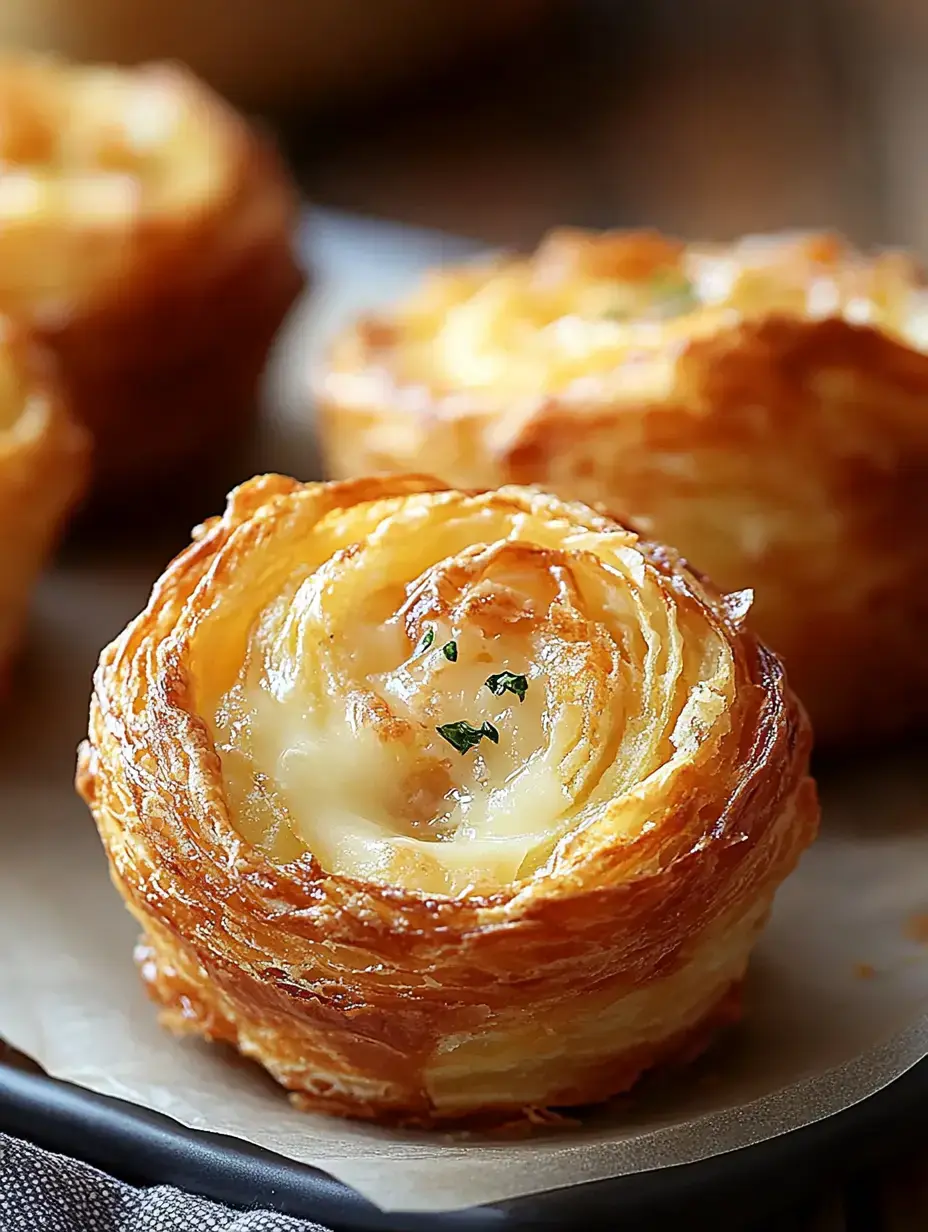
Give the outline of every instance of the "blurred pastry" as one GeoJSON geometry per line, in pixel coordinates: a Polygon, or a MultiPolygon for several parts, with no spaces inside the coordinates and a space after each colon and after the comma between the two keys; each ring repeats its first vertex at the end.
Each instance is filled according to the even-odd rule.
{"type": "Polygon", "coordinates": [[[325,446],[332,476],[422,467],[465,487],[536,482],[563,495],[621,511],[649,534],[675,545],[725,590],[754,587],[753,627],[780,654],[824,744],[891,734],[928,717],[928,344],[928,293],[921,270],[903,253],[864,256],[829,235],[753,237],[731,245],[686,245],[649,232],[591,234],[554,232],[533,257],[439,271],[394,311],[362,320],[342,336],[317,384],[325,446]]]}
{"type": "Polygon", "coordinates": [[[0,310],[23,320],[55,354],[69,403],[94,435],[96,490],[136,495],[140,485],[211,457],[240,432],[253,410],[257,383],[272,339],[302,283],[291,249],[297,204],[294,188],[271,146],[207,88],[178,66],[148,65],[129,70],[71,65],[58,59],[5,55],[0,63],[0,310]]]}
{"type": "Polygon", "coordinates": [[[648,1068],[693,1056],[736,1011],[746,965],[778,888],[814,835],[819,812],[808,768],[811,731],[776,658],[743,629],[748,597],[721,595],[676,556],[590,509],[517,487],[473,495],[415,476],[305,485],[271,474],[243,484],[157,582],[146,610],[102,653],[77,778],[108,852],[114,883],[145,932],[138,954],[143,978],[170,1028],[228,1041],[261,1063],[305,1105],[334,1114],[421,1124],[517,1118],[539,1109],[599,1101],[627,1088],[648,1068]]]}
{"type": "Polygon", "coordinates": [[[86,432],[70,416],[51,373],[48,359],[8,323],[0,321],[0,556],[4,565],[0,579],[0,684],[5,684],[25,627],[30,598],[35,582],[55,545],[64,520],[85,490],[89,467],[90,442],[86,432]]]}

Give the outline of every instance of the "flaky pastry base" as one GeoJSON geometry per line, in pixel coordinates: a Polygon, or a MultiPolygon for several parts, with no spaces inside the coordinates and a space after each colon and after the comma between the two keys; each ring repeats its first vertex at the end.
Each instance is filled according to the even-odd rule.
{"type": "Polygon", "coordinates": [[[0,188],[0,309],[25,322],[55,355],[69,403],[93,436],[96,493],[137,496],[138,485],[196,468],[241,435],[255,407],[257,385],[273,337],[304,282],[291,250],[298,205],[294,188],[270,144],[207,87],[178,66],[154,64],[129,69],[77,66],[52,58],[7,54],[0,58],[0,154],[5,166],[0,188]]]}
{"type": "Polygon", "coordinates": [[[676,556],[590,509],[519,487],[469,494],[417,476],[305,485],[271,474],[243,484],[157,582],[146,610],[101,655],[76,782],[96,821],[116,887],[144,931],[137,954],[143,978],[170,1028],[229,1042],[265,1066],[304,1106],[327,1113],[426,1126],[532,1117],[538,1110],[604,1101],[656,1064],[693,1056],[737,1010],[741,980],[777,888],[814,836],[819,811],[808,769],[810,728],[776,658],[742,627],[750,596],[723,597],[676,556]]]}
{"type": "Polygon", "coordinates": [[[4,562],[0,582],[0,683],[5,683],[22,638],[34,585],[54,547],[65,520],[85,491],[89,472],[90,446],[88,435],[72,418],[52,373],[50,359],[8,323],[0,322],[0,558],[4,562]]]}
{"type": "Polygon", "coordinates": [[[554,233],[530,259],[439,272],[394,312],[362,320],[340,338],[316,385],[328,471],[334,477],[422,468],[463,486],[536,482],[565,496],[619,511],[658,539],[672,543],[725,590],[754,588],[753,624],[759,635],[784,658],[791,682],[810,711],[818,742],[831,745],[893,734],[928,717],[928,448],[928,297],[921,271],[902,253],[863,257],[829,235],[756,237],[730,245],[684,245],[650,233],[554,233]]]}

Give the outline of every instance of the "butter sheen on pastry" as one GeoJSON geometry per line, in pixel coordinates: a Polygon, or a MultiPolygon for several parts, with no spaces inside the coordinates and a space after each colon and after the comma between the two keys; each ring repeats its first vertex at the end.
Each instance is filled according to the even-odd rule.
{"type": "Polygon", "coordinates": [[[0,683],[5,681],[22,637],[34,584],[56,544],[63,522],[84,492],[88,478],[90,445],[86,432],[74,422],[56,384],[49,358],[10,323],[0,319],[0,558],[4,562],[0,580],[0,683]]]}
{"type": "Polygon", "coordinates": [[[810,728],[775,659],[742,627],[750,596],[721,596],[667,548],[648,543],[608,517],[525,488],[463,493],[418,475],[306,486],[277,475],[244,483],[157,582],[148,607],[102,655],[77,777],[108,852],[114,883],[143,928],[140,970],[169,1027],[236,1043],[309,1106],[331,1113],[426,1124],[519,1116],[532,1109],[598,1101],[629,1087],[646,1068],[700,1051],[718,1025],[736,1015],[740,982],[778,886],[814,836],[819,812],[808,770],[810,728]]]}
{"type": "Polygon", "coordinates": [[[726,590],[754,588],[751,623],[785,661],[790,679],[810,711],[819,741],[833,744],[898,731],[928,716],[928,647],[922,631],[928,605],[928,293],[915,261],[898,252],[864,256],[829,235],[752,237],[733,244],[685,244],[648,232],[596,233],[554,232],[533,256],[437,272],[393,311],[364,319],[340,336],[317,383],[328,468],[334,476],[424,468],[462,486],[536,482],[565,496],[617,510],[655,537],[673,544],[726,590]]]}
{"type": "Polygon", "coordinates": [[[0,309],[28,324],[56,355],[66,393],[77,416],[93,431],[98,491],[133,492],[139,480],[159,479],[218,450],[248,418],[271,339],[303,282],[290,251],[297,199],[282,165],[268,143],[224,102],[178,65],[152,64],[131,68],[73,65],[55,58],[7,53],[0,60],[0,309]]]}

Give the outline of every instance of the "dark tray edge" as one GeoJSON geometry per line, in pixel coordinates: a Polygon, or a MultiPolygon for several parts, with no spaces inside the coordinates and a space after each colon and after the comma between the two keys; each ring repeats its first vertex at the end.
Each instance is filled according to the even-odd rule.
{"type": "Polygon", "coordinates": [[[561,1189],[501,1203],[439,1214],[385,1213],[330,1176],[239,1140],[189,1130],[160,1114],[50,1078],[0,1063],[0,1130],[89,1163],[134,1184],[169,1184],[236,1207],[262,1206],[318,1221],[342,1232],[482,1232],[492,1229],[521,1232],[540,1227],[574,1227],[579,1217],[589,1226],[647,1218],[650,1229],[686,1208],[689,1215],[731,1217],[743,1209],[748,1193],[754,1196],[748,1207],[756,1213],[758,1193],[764,1192],[765,1210],[794,1201],[813,1184],[820,1184],[866,1162],[875,1162],[928,1123],[917,1115],[928,1093],[928,1058],[882,1090],[841,1113],[763,1143],[695,1163],[561,1189]]]}

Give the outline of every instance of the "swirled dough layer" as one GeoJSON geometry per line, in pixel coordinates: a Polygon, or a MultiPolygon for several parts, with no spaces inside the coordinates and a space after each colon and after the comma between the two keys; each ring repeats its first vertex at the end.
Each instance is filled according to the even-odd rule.
{"type": "Polygon", "coordinates": [[[295,841],[333,872],[440,893],[495,890],[538,871],[559,840],[616,816],[616,829],[632,838],[648,819],[627,794],[655,775],[670,774],[716,726],[727,728],[734,673],[730,650],[697,610],[675,602],[634,535],[611,525],[598,531],[571,524],[569,510],[552,523],[547,503],[505,490],[484,496],[414,496],[327,518],[318,529],[330,557],[297,565],[252,626],[242,673],[216,709],[213,730],[233,808],[248,838],[266,847],[295,841]],[[476,730],[490,723],[497,736],[461,753],[442,736],[442,727],[464,721],[476,730]],[[524,680],[524,693],[494,693],[487,682],[505,671],[524,680]],[[276,821],[282,810],[289,821],[283,836],[276,821]]]}

